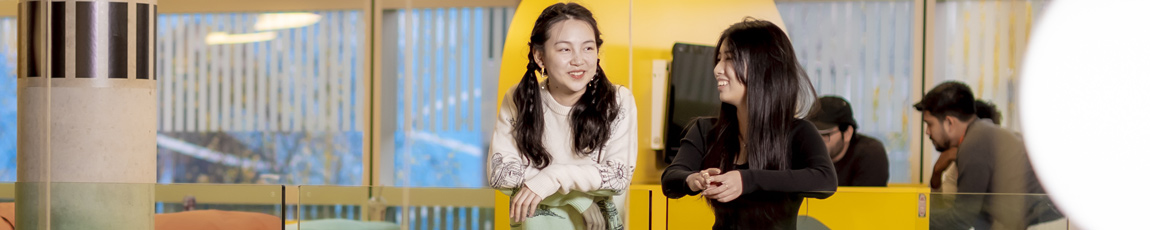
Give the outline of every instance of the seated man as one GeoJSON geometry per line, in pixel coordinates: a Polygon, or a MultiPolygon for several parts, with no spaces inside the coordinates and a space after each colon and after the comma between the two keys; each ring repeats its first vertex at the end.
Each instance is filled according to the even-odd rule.
{"type": "MultiPolygon", "coordinates": [[[[957,171],[953,163],[956,157],[957,148],[951,148],[942,152],[934,165],[930,183],[933,192],[954,193],[957,191],[957,171]]],[[[1001,113],[994,104],[983,100],[975,100],[975,108],[976,116],[980,119],[990,119],[996,125],[1001,125],[1001,113]]]]}
{"type": "Polygon", "coordinates": [[[883,144],[876,139],[857,133],[858,126],[853,117],[853,112],[849,103],[845,100],[836,96],[825,96],[818,99],[819,107],[818,111],[808,118],[820,131],[836,170],[838,178],[838,186],[886,186],[889,179],[889,163],[883,144]]]}
{"type": "Polygon", "coordinates": [[[957,192],[965,194],[955,196],[954,206],[931,210],[929,229],[1024,229],[1036,220],[1032,210],[1041,210],[1040,196],[1025,196],[1017,194],[1045,193],[1034,173],[1021,137],[1010,131],[997,126],[988,119],[978,119],[975,115],[975,101],[970,88],[963,83],[950,81],[940,84],[925,95],[922,100],[914,105],[916,110],[923,112],[926,132],[937,150],[942,151],[952,148],[958,148],[955,160],[958,174],[957,181],[957,192]]]}

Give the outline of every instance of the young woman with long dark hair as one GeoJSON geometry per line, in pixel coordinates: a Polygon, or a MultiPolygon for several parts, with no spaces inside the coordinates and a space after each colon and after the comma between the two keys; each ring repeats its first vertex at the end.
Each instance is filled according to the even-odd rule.
{"type": "Polygon", "coordinates": [[[510,211],[513,228],[536,229],[622,229],[621,209],[633,172],[638,150],[636,108],[631,91],[610,82],[599,65],[599,49],[603,43],[596,21],[588,9],[576,3],[558,3],[545,8],[536,20],[530,36],[527,68],[521,82],[507,93],[501,106],[489,153],[488,177],[490,186],[513,194],[510,211]]]}
{"type": "Polygon", "coordinates": [[[723,32],[718,43],[714,72],[722,103],[718,118],[701,118],[689,127],[676,157],[662,174],[662,187],[665,195],[670,198],[701,194],[707,198],[714,211],[716,219],[713,229],[795,229],[798,210],[804,197],[827,198],[837,189],[836,174],[821,136],[812,124],[802,119],[809,113],[816,97],[813,87],[799,64],[789,40],[781,28],[768,21],[748,19],[733,25],[723,32]]]}

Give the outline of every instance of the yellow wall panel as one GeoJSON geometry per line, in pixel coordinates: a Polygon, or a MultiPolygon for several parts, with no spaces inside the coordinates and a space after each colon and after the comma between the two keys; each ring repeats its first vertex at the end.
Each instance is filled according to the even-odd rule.
{"type": "Polygon", "coordinates": [[[925,208],[928,208],[929,188],[923,187],[914,188],[908,187],[887,188],[873,187],[840,187],[838,192],[825,200],[809,199],[804,203],[807,215],[818,220],[831,229],[928,229],[928,217],[925,208]],[[919,216],[920,206],[924,208],[919,216]],[[920,194],[923,199],[920,204],[920,194]]]}
{"type": "MultiPolygon", "coordinates": [[[[593,11],[603,34],[604,44],[601,50],[600,61],[605,73],[613,83],[626,86],[634,92],[640,118],[638,137],[640,145],[638,162],[633,184],[657,184],[662,170],[656,168],[654,151],[646,144],[650,142],[651,92],[652,61],[656,59],[670,59],[672,45],[677,42],[714,45],[722,30],[748,16],[774,21],[785,29],[773,0],[736,0],[714,1],[670,0],[639,0],[631,1],[587,0],[578,2],[593,11]]],[[[497,94],[498,101],[502,102],[504,94],[522,79],[527,62],[528,40],[534,21],[545,7],[561,1],[547,0],[536,1],[526,0],[521,2],[511,23],[505,43],[497,94]]]]}

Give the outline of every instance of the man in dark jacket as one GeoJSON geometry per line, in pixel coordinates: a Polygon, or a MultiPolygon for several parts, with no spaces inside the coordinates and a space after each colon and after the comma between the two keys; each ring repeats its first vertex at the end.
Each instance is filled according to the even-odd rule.
{"type": "Polygon", "coordinates": [[[849,102],[839,96],[825,96],[818,99],[819,108],[807,119],[815,125],[823,139],[835,167],[838,179],[838,186],[887,186],[889,178],[889,163],[886,151],[882,143],[876,139],[857,132],[858,125],[853,116],[853,112],[849,102]]]}

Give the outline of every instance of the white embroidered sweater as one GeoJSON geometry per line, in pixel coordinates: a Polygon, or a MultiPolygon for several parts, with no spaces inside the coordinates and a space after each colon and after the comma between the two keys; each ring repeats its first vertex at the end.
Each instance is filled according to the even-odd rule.
{"type": "Polygon", "coordinates": [[[591,205],[590,199],[573,199],[559,196],[551,197],[555,194],[568,194],[572,191],[594,194],[599,195],[605,194],[621,196],[614,200],[618,208],[624,208],[625,197],[621,197],[630,184],[636,162],[638,150],[637,127],[637,110],[632,92],[621,86],[617,86],[616,98],[620,109],[617,119],[613,122],[608,142],[600,154],[596,153],[585,156],[577,156],[572,148],[573,140],[570,122],[568,116],[571,108],[558,103],[545,88],[541,87],[540,93],[544,110],[544,129],[542,141],[543,147],[551,154],[551,164],[541,170],[529,165],[530,161],[521,155],[512,134],[513,120],[517,111],[513,98],[514,87],[507,92],[500,107],[488,158],[488,179],[490,187],[500,189],[515,189],[525,185],[540,196],[554,200],[570,204],[581,210],[591,205]]]}

